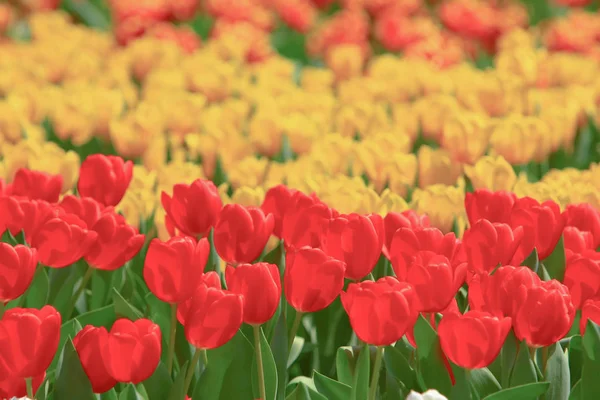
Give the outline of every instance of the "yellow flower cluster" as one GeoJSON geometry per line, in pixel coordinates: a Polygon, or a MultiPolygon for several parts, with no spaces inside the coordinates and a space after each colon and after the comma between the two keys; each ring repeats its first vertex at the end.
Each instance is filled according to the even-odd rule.
{"type": "Polygon", "coordinates": [[[512,190],[519,194],[566,203],[587,201],[600,207],[600,166],[594,164],[588,171],[552,170],[538,183],[528,183],[525,172],[517,177],[511,165],[524,167],[531,162],[544,162],[558,148],[570,153],[579,128],[591,118],[599,122],[600,90],[600,64],[580,56],[548,52],[536,47],[529,32],[517,30],[502,39],[493,69],[481,70],[466,64],[441,71],[424,61],[407,60],[391,55],[374,57],[363,69],[357,52],[348,48],[330,60],[330,68],[303,67],[276,56],[259,65],[245,65],[229,42],[210,41],[194,54],[185,54],[173,43],[144,37],[125,48],[118,47],[109,35],[71,24],[63,13],[50,13],[31,16],[31,42],[0,42],[0,174],[9,182],[17,168],[26,167],[64,175],[66,193],[75,186],[80,156],[47,140],[46,131],[69,148],[84,148],[96,140],[98,150],[113,151],[137,162],[131,187],[119,207],[133,224],[153,216],[160,234],[164,232],[164,216],[159,205],[161,191],[171,192],[173,184],[226,174],[227,182],[218,187],[224,201],[259,206],[268,187],[282,183],[306,192],[315,192],[323,201],[342,212],[375,212],[401,211],[410,207],[430,215],[433,223],[448,232],[456,222],[460,231],[466,223],[463,203],[467,179],[475,189],[512,190]]]}

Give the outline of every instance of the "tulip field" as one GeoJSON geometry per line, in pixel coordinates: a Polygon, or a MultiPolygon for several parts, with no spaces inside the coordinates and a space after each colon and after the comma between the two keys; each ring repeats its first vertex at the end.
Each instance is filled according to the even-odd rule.
{"type": "Polygon", "coordinates": [[[0,3],[0,400],[600,400],[600,0],[6,0],[0,3]]]}

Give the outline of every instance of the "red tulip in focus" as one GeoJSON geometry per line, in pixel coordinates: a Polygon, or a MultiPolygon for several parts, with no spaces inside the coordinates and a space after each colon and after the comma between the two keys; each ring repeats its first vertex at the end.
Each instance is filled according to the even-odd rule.
{"type": "Polygon", "coordinates": [[[322,250],[304,247],[299,249],[288,251],[286,255],[286,266],[284,276],[284,290],[287,301],[293,308],[300,312],[316,312],[328,307],[342,291],[344,283],[345,263],[327,255],[322,250]]]}
{"type": "Polygon", "coordinates": [[[464,234],[461,249],[465,254],[469,269],[474,272],[491,272],[500,265],[507,265],[509,264],[520,265],[529,254],[525,254],[517,253],[523,237],[523,230],[520,226],[513,231],[509,225],[501,223],[492,223],[485,219],[481,219],[470,227],[464,234]]]}
{"type": "Polygon", "coordinates": [[[62,214],[49,219],[42,224],[36,231],[31,240],[31,246],[38,250],[38,257],[40,262],[45,265],[54,268],[61,268],[69,266],[88,254],[96,242],[98,237],[97,233],[87,229],[86,223],[73,214],[62,214]]]}
{"type": "Polygon", "coordinates": [[[479,189],[471,193],[466,193],[465,200],[465,207],[470,225],[472,225],[480,219],[486,219],[491,222],[504,223],[510,223],[511,211],[517,199],[516,195],[511,192],[501,191],[493,192],[486,189],[479,189]]]}
{"type": "Polygon", "coordinates": [[[53,306],[44,306],[41,310],[29,308],[15,308],[7,310],[0,321],[0,368],[4,365],[6,372],[21,379],[42,376],[54,358],[59,343],[61,322],[61,316],[53,306]]]}
{"type": "Polygon", "coordinates": [[[193,294],[187,299],[177,304],[177,319],[182,325],[186,325],[186,317],[189,310],[193,302],[194,298],[197,292],[203,291],[203,287],[214,288],[221,289],[221,285],[220,278],[218,273],[214,271],[209,272],[205,273],[200,277],[200,283],[196,287],[193,294]]]}
{"type": "Polygon", "coordinates": [[[439,229],[435,228],[412,229],[408,228],[402,228],[396,231],[392,239],[390,250],[390,260],[395,273],[400,281],[406,281],[409,269],[413,261],[416,254],[420,251],[429,251],[446,257],[451,263],[454,269],[464,262],[459,259],[460,253],[460,243],[454,233],[443,234],[439,229]]]}
{"type": "Polygon", "coordinates": [[[227,204],[221,211],[214,230],[214,246],[221,259],[232,264],[253,262],[260,256],[273,231],[274,223],[274,218],[271,214],[265,215],[261,208],[253,207],[245,207],[238,204],[227,204]]]}
{"type": "Polygon", "coordinates": [[[463,368],[472,369],[484,368],[493,362],[498,355],[511,328],[511,317],[499,318],[488,313],[479,311],[470,311],[463,315],[450,313],[444,316],[439,324],[438,331],[441,346],[444,353],[453,363],[463,368]]]}
{"type": "Polygon", "coordinates": [[[419,215],[413,210],[407,210],[400,213],[396,212],[389,212],[383,219],[384,224],[385,238],[382,252],[389,260],[390,256],[389,253],[394,233],[401,228],[411,228],[413,229],[430,227],[430,221],[428,215],[419,215]]]}
{"type": "Polygon", "coordinates": [[[517,296],[518,309],[513,317],[513,322],[515,335],[520,341],[525,340],[530,347],[543,347],[548,346],[562,339],[569,332],[575,317],[575,311],[568,288],[556,280],[542,281],[539,285],[530,288],[520,287],[517,296]]]}
{"type": "MultiPolygon", "coordinates": [[[[27,394],[26,382],[23,378],[4,374],[0,379],[0,399],[25,398],[27,394]]],[[[35,394],[46,378],[46,372],[32,378],[32,384],[33,391],[35,394]]]]}
{"type": "Polygon", "coordinates": [[[591,232],[586,231],[582,231],[575,227],[571,226],[565,226],[563,233],[563,237],[565,252],[567,259],[572,252],[577,254],[582,253],[587,250],[593,250],[597,247],[594,246],[594,238],[591,232]]]}
{"type": "Polygon", "coordinates": [[[583,305],[581,314],[580,323],[579,327],[581,335],[584,335],[585,333],[588,320],[600,325],[600,299],[596,300],[587,300],[583,305]]]}
{"type": "Polygon", "coordinates": [[[600,294],[600,253],[590,250],[588,250],[581,254],[572,253],[567,256],[566,263],[566,268],[563,283],[569,290],[573,304],[576,309],[580,309],[586,300],[599,298],[600,294]]]}
{"type": "Polygon", "coordinates": [[[33,237],[44,223],[51,219],[62,215],[61,210],[54,205],[42,200],[31,200],[22,198],[6,197],[0,197],[0,212],[4,212],[0,217],[4,219],[2,223],[14,236],[23,230],[25,235],[26,243],[33,243],[33,237]]]}
{"type": "Polygon", "coordinates": [[[565,226],[578,228],[581,231],[586,232],[590,232],[593,237],[593,248],[595,249],[600,246],[600,212],[590,204],[586,203],[576,204],[567,205],[564,213],[566,218],[565,226]]]}
{"type": "Polygon", "coordinates": [[[63,179],[62,175],[53,175],[43,172],[21,168],[16,171],[13,181],[11,185],[12,195],[25,197],[32,200],[43,200],[53,204],[58,201],[61,191],[63,183],[63,179]]]}
{"type": "Polygon", "coordinates": [[[561,213],[559,205],[552,201],[547,201],[541,204],[529,197],[525,197],[517,200],[511,213],[510,224],[514,229],[522,225],[524,233],[520,251],[522,251],[525,258],[536,248],[538,253],[539,259],[543,260],[551,254],[559,241],[565,224],[565,218],[561,213]]]}
{"type": "Polygon", "coordinates": [[[455,269],[446,256],[437,254],[431,251],[419,251],[415,255],[408,269],[407,277],[406,281],[412,285],[418,297],[420,311],[427,313],[440,312],[446,308],[451,302],[464,281],[466,273],[466,264],[462,263],[455,269]]]}
{"type": "Polygon", "coordinates": [[[197,179],[191,185],[181,184],[174,185],[172,197],[163,192],[161,197],[161,201],[165,211],[177,229],[190,236],[206,236],[210,230],[215,224],[222,207],[222,202],[216,187],[213,182],[207,180],[197,179]]]}
{"type": "Polygon", "coordinates": [[[469,283],[468,297],[470,309],[488,312],[499,317],[507,316],[512,317],[514,323],[514,317],[520,305],[519,292],[526,292],[541,284],[540,278],[534,271],[527,267],[502,266],[497,269],[492,276],[487,273],[483,273],[475,276],[469,283]]]}
{"type": "Polygon", "coordinates": [[[322,241],[322,249],[326,254],[346,263],[346,269],[345,276],[349,279],[357,281],[363,278],[371,272],[380,258],[385,235],[384,230],[383,219],[378,214],[363,215],[353,214],[339,216],[331,220],[322,241]]]}
{"type": "Polygon", "coordinates": [[[114,378],[110,376],[102,360],[102,354],[106,349],[108,342],[108,331],[103,327],[95,327],[91,325],[86,325],[73,339],[73,344],[77,352],[83,368],[92,386],[94,393],[103,393],[113,388],[117,382],[114,378]]]}
{"type": "Polygon", "coordinates": [[[29,214],[26,220],[24,211],[21,205],[26,200],[19,199],[12,196],[0,196],[0,231],[3,235],[7,229],[13,236],[19,233],[21,229],[24,229],[24,222],[33,218],[29,214]]]}
{"type": "Polygon", "coordinates": [[[323,235],[326,230],[333,213],[331,209],[314,196],[308,196],[301,192],[296,192],[290,200],[282,221],[282,238],[287,248],[293,247],[297,248],[306,246],[315,247],[321,247],[323,235]]]}
{"type": "Polygon", "coordinates": [[[350,284],[346,292],[341,292],[341,300],[344,308],[349,317],[351,325],[358,338],[369,344],[377,346],[387,346],[399,340],[416,321],[418,314],[418,300],[415,292],[410,284],[399,281],[392,277],[384,277],[375,282],[371,281],[366,281],[350,284]]]}
{"type": "Polygon", "coordinates": [[[114,213],[114,207],[107,207],[90,197],[77,197],[72,195],[68,195],[63,197],[58,206],[67,213],[76,215],[77,216],[86,223],[87,227],[92,227],[100,218],[103,214],[110,213],[114,213]]]}
{"type": "Polygon", "coordinates": [[[168,303],[178,303],[190,298],[201,281],[204,269],[210,253],[210,245],[206,237],[197,241],[190,237],[175,237],[164,243],[156,238],[151,241],[145,259],[143,273],[144,279],[150,290],[158,299],[168,303]]]}
{"type": "Polygon", "coordinates": [[[119,268],[134,257],[140,250],[144,243],[144,235],[139,233],[137,229],[127,224],[122,216],[113,212],[105,214],[90,228],[98,234],[97,239],[85,257],[90,266],[102,270],[114,270],[119,268]]]}
{"type": "Polygon", "coordinates": [[[259,263],[255,264],[242,264],[237,267],[226,266],[225,276],[228,289],[233,292],[242,296],[244,301],[243,321],[250,325],[260,325],[268,321],[274,314],[277,309],[281,295],[281,287],[279,271],[276,265],[267,263],[259,263]]]}
{"type": "Polygon", "coordinates": [[[6,303],[17,298],[25,293],[32,281],[37,267],[37,250],[21,245],[12,246],[8,243],[0,242],[0,280],[0,304],[6,303]]]}
{"type": "Polygon", "coordinates": [[[282,237],[282,228],[284,216],[289,207],[291,200],[298,191],[287,187],[287,186],[280,184],[269,189],[266,193],[261,207],[265,214],[272,214],[274,217],[274,235],[280,238],[282,237]]]}
{"type": "Polygon", "coordinates": [[[78,192],[81,197],[92,197],[100,203],[106,206],[116,206],[122,199],[132,179],[133,169],[133,163],[130,161],[125,162],[121,157],[101,154],[94,154],[87,157],[81,164],[77,188],[78,192]]]}
{"type": "Polygon", "coordinates": [[[233,338],[239,329],[243,321],[243,315],[244,305],[243,296],[229,291],[204,285],[200,285],[196,293],[192,298],[190,307],[185,318],[185,335],[188,341],[195,347],[201,349],[212,349],[217,348],[223,345],[233,338]]]}
{"type": "Polygon", "coordinates": [[[161,354],[161,332],[159,326],[147,319],[139,319],[134,322],[123,318],[116,321],[108,334],[107,344],[102,354],[102,360],[110,376],[119,382],[137,384],[149,378],[154,372],[160,360],[161,354]]]}

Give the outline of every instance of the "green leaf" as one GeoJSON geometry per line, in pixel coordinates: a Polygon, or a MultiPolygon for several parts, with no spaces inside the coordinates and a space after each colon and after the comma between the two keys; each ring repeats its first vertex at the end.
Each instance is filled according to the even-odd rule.
{"type": "Polygon", "coordinates": [[[286,398],[286,400],[328,400],[327,398],[320,394],[316,391],[302,382],[297,384],[293,390],[286,398]]]}
{"type": "Polygon", "coordinates": [[[54,387],[54,399],[60,399],[96,400],[96,398],[88,378],[84,371],[70,337],[65,344],[62,353],[61,360],[59,364],[56,381],[54,387]]]}
{"type": "Polygon", "coordinates": [[[352,347],[348,346],[338,348],[336,356],[336,367],[337,377],[339,381],[351,387],[353,383],[353,372],[355,365],[354,366],[355,361],[352,347]]]}
{"type": "Polygon", "coordinates": [[[34,308],[41,309],[44,305],[48,304],[49,282],[48,276],[44,267],[38,266],[37,270],[34,276],[33,280],[25,294],[25,306],[29,308],[34,308]]]}
{"type": "Polygon", "coordinates": [[[509,387],[511,374],[515,364],[517,356],[519,343],[514,334],[512,328],[509,332],[502,348],[500,357],[501,359],[501,387],[509,387]]]}
{"type": "Polygon", "coordinates": [[[482,400],[536,400],[547,391],[550,384],[549,382],[541,382],[537,383],[532,383],[509,388],[500,391],[486,397],[482,400]]]}
{"type": "Polygon", "coordinates": [[[562,234],[555,248],[551,254],[544,260],[543,264],[550,277],[550,278],[558,280],[560,282],[562,282],[564,278],[566,265],[566,260],[563,235],[562,234]]]}
{"type": "Polygon", "coordinates": [[[568,353],[569,366],[570,374],[570,380],[572,384],[580,381],[582,373],[583,357],[583,343],[582,339],[580,335],[576,335],[571,338],[569,342],[568,353]]]}
{"type": "Polygon", "coordinates": [[[51,269],[49,277],[50,288],[48,296],[48,303],[53,306],[63,315],[66,311],[72,298],[75,284],[79,278],[75,265],[69,267],[57,269],[51,269]]]}
{"type": "Polygon", "coordinates": [[[495,376],[491,373],[489,369],[485,368],[475,369],[470,372],[470,381],[471,385],[478,395],[480,399],[497,392],[501,390],[501,386],[495,376]]]}
{"type": "Polygon", "coordinates": [[[280,313],[280,315],[275,326],[271,340],[271,347],[277,370],[278,385],[277,386],[277,400],[283,400],[285,396],[287,381],[288,370],[290,363],[291,357],[288,357],[288,334],[285,315],[284,313],[280,313]]]}
{"type": "Polygon", "coordinates": [[[149,396],[149,400],[163,400],[167,398],[170,389],[172,385],[172,380],[164,363],[160,361],[155,371],[151,377],[144,381],[144,386],[149,396]]]}
{"type": "Polygon", "coordinates": [[[114,388],[104,393],[100,394],[100,399],[103,400],[118,400],[118,396],[116,391],[114,388]]]}
{"type": "Polygon", "coordinates": [[[167,399],[170,400],[179,400],[184,399],[187,394],[185,391],[185,378],[187,371],[188,367],[193,368],[196,366],[189,366],[186,361],[186,364],[182,367],[169,392],[167,399]]]}
{"type": "Polygon", "coordinates": [[[117,317],[122,317],[127,318],[134,321],[143,317],[143,314],[126,300],[123,297],[117,290],[113,288],[113,295],[114,309],[117,317]]]}
{"type": "Polygon", "coordinates": [[[405,386],[406,390],[418,389],[417,384],[417,379],[415,371],[410,365],[408,361],[401,352],[400,350],[392,346],[387,346],[384,353],[384,360],[387,371],[405,386]]]}
{"type": "Polygon", "coordinates": [[[302,337],[296,336],[293,343],[291,348],[290,351],[287,363],[287,367],[289,368],[294,363],[301,353],[306,340],[302,337]]]}
{"type": "Polygon", "coordinates": [[[545,396],[545,400],[568,400],[571,387],[569,365],[569,361],[564,351],[559,343],[555,343],[549,350],[548,348],[549,354],[544,375],[546,381],[550,382],[550,386],[545,396]]]}
{"type": "Polygon", "coordinates": [[[600,327],[596,324],[589,320],[588,320],[585,332],[585,335],[583,335],[583,346],[585,350],[585,353],[590,360],[595,361],[600,361],[600,327]]]}
{"type": "Polygon", "coordinates": [[[581,380],[579,380],[573,387],[570,394],[568,399],[571,400],[582,400],[581,380]]]}
{"type": "Polygon", "coordinates": [[[370,349],[368,345],[364,345],[360,350],[355,370],[353,376],[353,382],[351,394],[351,400],[360,400],[367,399],[369,390],[370,366],[370,349]]]}
{"type": "Polygon", "coordinates": [[[107,303],[108,295],[113,277],[113,271],[106,271],[95,269],[92,276],[91,281],[91,287],[90,310],[92,310],[103,307],[107,303]]]}
{"type": "Polygon", "coordinates": [[[417,343],[418,377],[422,386],[428,389],[436,389],[441,393],[448,396],[452,389],[452,383],[448,372],[444,363],[444,357],[437,334],[425,318],[421,314],[415,324],[414,333],[415,339],[417,343]]]}
{"type": "Polygon", "coordinates": [[[89,1],[81,0],[63,0],[62,7],[70,13],[75,15],[84,22],[87,26],[104,30],[110,30],[110,21],[107,15],[105,15],[102,11],[89,1]]]}
{"type": "Polygon", "coordinates": [[[82,328],[81,324],[76,320],[71,320],[62,324],[60,334],[59,344],[58,348],[51,365],[48,370],[51,371],[55,370],[58,365],[63,349],[69,338],[73,339],[76,335],[82,328]]]}
{"type": "Polygon", "coordinates": [[[581,398],[586,400],[589,399],[595,399],[600,391],[600,379],[597,377],[600,376],[600,358],[599,354],[600,350],[600,337],[598,333],[598,326],[589,320],[583,338],[584,355],[583,362],[583,367],[580,386],[581,386],[581,398]]]}
{"type": "Polygon", "coordinates": [[[119,395],[119,400],[143,400],[143,397],[136,389],[132,384],[128,384],[125,388],[119,395]]]}
{"type": "Polygon", "coordinates": [[[208,364],[196,385],[193,395],[193,400],[205,400],[256,399],[253,396],[251,376],[248,372],[251,371],[254,355],[253,348],[249,340],[239,331],[233,339],[224,345],[216,349],[207,351],[208,360],[208,364]]]}
{"type": "Polygon", "coordinates": [[[318,392],[326,396],[328,400],[347,400],[351,396],[352,392],[352,388],[345,384],[334,380],[323,375],[316,371],[313,371],[313,380],[318,392]]]}
{"type": "Polygon", "coordinates": [[[108,305],[101,308],[96,309],[79,315],[76,318],[82,326],[91,325],[98,327],[102,326],[108,329],[112,326],[117,317],[113,305],[108,305]]]}
{"type": "MultiPolygon", "coordinates": [[[[145,297],[145,302],[147,306],[146,316],[158,325],[161,329],[163,346],[162,351],[164,357],[168,353],[168,344],[170,339],[171,309],[170,304],[163,302],[157,298],[152,293],[148,293],[145,297]]],[[[178,328],[182,328],[178,323],[178,328]]]]}
{"type": "Polygon", "coordinates": [[[526,266],[533,270],[533,271],[537,273],[539,269],[540,263],[538,253],[536,248],[534,248],[532,252],[530,254],[521,264],[522,266],[526,266]]]}
{"type": "MultiPolygon", "coordinates": [[[[261,347],[264,375],[266,394],[267,400],[272,400],[276,399],[278,382],[277,375],[277,368],[272,351],[262,329],[259,329],[260,333],[261,347]]],[[[253,388],[255,395],[254,399],[259,397],[258,379],[257,364],[255,356],[252,363],[252,377],[253,388]],[[256,382],[256,387],[253,386],[256,382]]]]}
{"type": "Polygon", "coordinates": [[[515,364],[510,379],[510,387],[519,386],[534,382],[537,382],[537,373],[534,364],[529,355],[529,349],[525,341],[520,343],[515,364]]]}
{"type": "Polygon", "coordinates": [[[468,376],[467,371],[457,366],[452,363],[450,363],[455,379],[455,383],[452,387],[450,395],[447,399],[454,400],[472,400],[472,392],[471,387],[468,376]]]}

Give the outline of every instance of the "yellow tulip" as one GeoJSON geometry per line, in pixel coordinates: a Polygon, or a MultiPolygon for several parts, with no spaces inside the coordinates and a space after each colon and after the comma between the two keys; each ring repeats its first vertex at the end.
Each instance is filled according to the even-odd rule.
{"type": "Polygon", "coordinates": [[[493,191],[511,191],[516,182],[517,178],[512,166],[501,156],[484,156],[477,161],[474,165],[465,165],[464,170],[465,174],[470,180],[475,190],[480,189],[487,189],[493,191]]]}
{"type": "Polygon", "coordinates": [[[485,154],[488,146],[492,123],[486,116],[477,113],[463,112],[450,117],[446,119],[443,125],[443,136],[442,145],[451,155],[453,159],[463,163],[472,164],[485,154]]]}
{"type": "Polygon", "coordinates": [[[446,233],[451,231],[455,223],[459,231],[459,236],[466,226],[466,213],[464,207],[464,200],[465,194],[463,188],[459,187],[436,184],[427,187],[423,189],[415,189],[412,196],[411,207],[418,213],[428,215],[432,225],[446,233]]]}
{"type": "Polygon", "coordinates": [[[443,149],[434,149],[428,146],[421,146],[417,152],[418,166],[418,179],[419,187],[422,188],[435,184],[442,184],[451,185],[455,184],[458,178],[462,173],[462,165],[452,159],[447,151],[443,149]]]}

